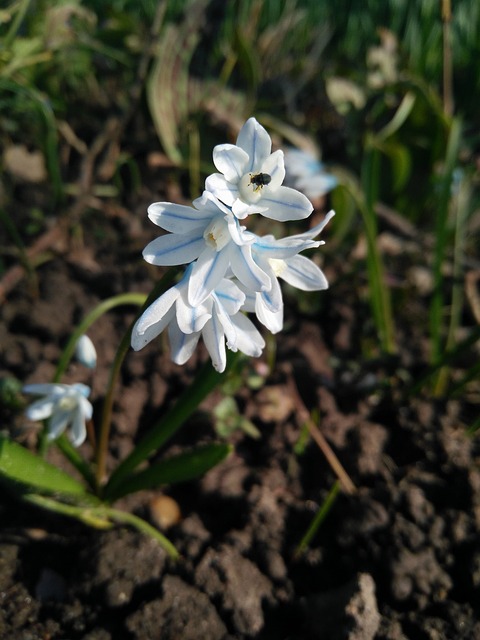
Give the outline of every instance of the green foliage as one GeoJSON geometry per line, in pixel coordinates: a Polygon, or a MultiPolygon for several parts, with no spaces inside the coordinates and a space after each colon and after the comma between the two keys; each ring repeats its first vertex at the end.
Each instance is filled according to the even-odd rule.
{"type": "Polygon", "coordinates": [[[56,494],[86,498],[87,494],[84,486],[66,473],[27,450],[26,448],[11,441],[5,437],[0,435],[0,478],[11,482],[21,487],[27,487],[41,493],[56,494]]]}

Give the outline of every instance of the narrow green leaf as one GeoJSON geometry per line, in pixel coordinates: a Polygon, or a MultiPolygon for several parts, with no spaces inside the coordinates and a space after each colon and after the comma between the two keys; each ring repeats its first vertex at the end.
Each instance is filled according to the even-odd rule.
{"type": "Polygon", "coordinates": [[[148,468],[128,477],[119,484],[112,494],[108,495],[108,499],[115,500],[130,493],[145,489],[153,489],[163,485],[191,480],[201,476],[226,458],[232,452],[233,446],[226,444],[211,444],[200,447],[188,452],[177,455],[152,465],[148,468]]]}
{"type": "Polygon", "coordinates": [[[35,488],[39,492],[64,494],[87,497],[86,488],[76,480],[63,471],[35,455],[20,445],[0,435],[0,474],[10,481],[35,488]]]}
{"type": "Polygon", "coordinates": [[[413,92],[407,92],[390,122],[379,132],[376,135],[377,139],[382,142],[383,142],[389,137],[396,133],[405,122],[410,114],[416,101],[416,97],[413,92]]]}

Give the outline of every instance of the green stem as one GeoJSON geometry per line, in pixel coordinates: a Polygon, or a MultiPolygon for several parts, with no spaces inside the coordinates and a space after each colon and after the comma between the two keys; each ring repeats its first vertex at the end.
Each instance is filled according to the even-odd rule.
{"type": "Polygon", "coordinates": [[[140,306],[144,304],[146,299],[146,295],[138,293],[127,293],[112,297],[102,302],[96,307],[85,317],[72,334],[60,357],[54,377],[52,382],[58,382],[67,369],[68,365],[74,354],[78,341],[83,334],[85,334],[92,324],[103,315],[115,307],[123,305],[135,305],[140,306]]]}
{"type": "Polygon", "coordinates": [[[293,556],[296,558],[300,557],[306,550],[309,546],[312,540],[318,531],[319,528],[325,519],[334,503],[341,487],[340,481],[336,480],[331,489],[307,530],[307,531],[297,547],[293,556]]]}
{"type": "Polygon", "coordinates": [[[379,175],[379,169],[380,157],[379,152],[374,146],[374,140],[367,141],[364,161],[362,167],[362,177],[363,195],[355,193],[352,194],[356,200],[364,222],[367,245],[367,268],[369,279],[371,306],[382,349],[387,353],[396,353],[394,326],[390,294],[385,278],[383,264],[377,244],[378,231],[375,210],[375,205],[378,199],[379,175]]]}
{"type": "Polygon", "coordinates": [[[115,386],[118,380],[122,364],[130,346],[131,332],[131,327],[124,336],[115,355],[114,361],[110,370],[109,378],[103,406],[102,416],[96,453],[96,489],[98,493],[106,477],[106,463],[109,439],[111,427],[111,419],[113,408],[115,386]]]}
{"type": "Polygon", "coordinates": [[[28,502],[40,507],[46,509],[74,518],[90,526],[100,529],[108,529],[112,527],[114,523],[128,524],[157,541],[165,550],[173,560],[179,559],[179,553],[171,542],[162,534],[156,529],[144,520],[130,513],[111,508],[106,506],[90,507],[79,506],[63,503],[51,498],[34,494],[25,494],[21,497],[28,502]]]}
{"type": "MultiPolygon", "coordinates": [[[[455,346],[458,329],[461,323],[461,319],[463,307],[464,291],[464,283],[462,277],[463,263],[465,247],[465,241],[470,199],[470,187],[466,182],[462,182],[456,195],[451,199],[454,205],[455,229],[452,278],[453,282],[451,294],[450,314],[450,318],[445,347],[446,352],[452,350],[455,346]]],[[[433,394],[437,397],[444,395],[447,387],[449,375],[449,371],[448,367],[442,367],[437,377],[433,391],[433,394]]]]}
{"type": "MultiPolygon", "coordinates": [[[[113,407],[115,386],[118,380],[122,364],[130,345],[131,337],[131,333],[136,320],[135,318],[124,336],[117,350],[114,361],[111,368],[104,401],[98,443],[96,453],[96,489],[99,493],[106,476],[106,463],[109,437],[111,426],[111,419],[113,407]]],[[[161,279],[147,298],[142,298],[143,305],[137,317],[171,284],[178,271],[175,269],[170,269],[161,279]]]]}
{"type": "Polygon", "coordinates": [[[443,275],[442,269],[449,235],[448,218],[453,171],[456,165],[461,138],[461,122],[456,118],[452,121],[447,146],[444,170],[441,182],[436,219],[436,244],[434,254],[433,270],[434,290],[429,311],[430,334],[431,344],[431,362],[435,363],[440,359],[442,351],[443,315],[444,306],[443,275]]]}

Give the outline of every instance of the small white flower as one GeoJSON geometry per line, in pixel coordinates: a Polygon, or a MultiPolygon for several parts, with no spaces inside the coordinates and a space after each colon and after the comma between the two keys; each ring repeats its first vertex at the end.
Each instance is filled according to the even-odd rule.
{"type": "Polygon", "coordinates": [[[338,183],[337,179],[333,176],[324,171],[322,163],[313,154],[303,150],[297,149],[287,149],[285,152],[285,158],[286,180],[291,186],[300,190],[310,199],[315,199],[324,195],[336,187],[338,183]]]}
{"type": "Polygon", "coordinates": [[[97,362],[97,355],[96,350],[92,341],[85,333],[80,338],[77,343],[76,348],[75,355],[78,361],[84,366],[90,369],[95,369],[97,362]]]}
{"type": "Polygon", "coordinates": [[[48,439],[53,440],[57,438],[69,427],[69,436],[74,447],[82,444],[86,437],[86,421],[91,419],[93,412],[93,407],[87,399],[90,394],[90,388],[84,384],[78,383],[70,385],[55,383],[46,383],[44,384],[32,384],[24,386],[22,391],[27,394],[44,396],[40,399],[35,401],[26,409],[25,414],[30,420],[39,421],[48,419],[48,439]]]}
{"type": "Polygon", "coordinates": [[[283,151],[278,150],[271,154],[271,139],[265,129],[252,117],[244,125],[240,131],[235,145],[229,144],[218,145],[214,148],[213,155],[214,164],[220,173],[214,173],[208,177],[205,184],[206,190],[214,194],[219,200],[232,209],[233,214],[240,219],[246,218],[249,214],[260,213],[266,217],[280,221],[297,220],[308,217],[314,208],[305,195],[296,190],[282,185],[285,176],[284,157],[283,151]]]}
{"type": "Polygon", "coordinates": [[[226,356],[225,341],[228,348],[234,351],[240,350],[248,356],[259,357],[265,344],[260,334],[253,324],[240,310],[245,300],[245,296],[231,280],[223,279],[200,305],[193,306],[189,303],[188,292],[193,265],[188,268],[181,282],[168,290],[146,309],[133,328],[131,343],[134,350],[138,351],[159,335],[168,326],[172,360],[179,365],[183,364],[192,356],[201,335],[209,352],[214,368],[222,373],[226,366],[226,356]]]}
{"type": "Polygon", "coordinates": [[[148,244],[143,253],[144,259],[151,264],[163,266],[186,264],[196,261],[189,279],[188,300],[193,307],[201,305],[224,277],[229,269],[246,287],[255,291],[267,290],[271,285],[269,278],[252,259],[251,248],[254,236],[241,227],[229,208],[224,205],[212,194],[206,191],[193,202],[194,208],[182,205],[161,202],[150,205],[147,212],[150,220],[170,233],[159,237],[148,244]]]}

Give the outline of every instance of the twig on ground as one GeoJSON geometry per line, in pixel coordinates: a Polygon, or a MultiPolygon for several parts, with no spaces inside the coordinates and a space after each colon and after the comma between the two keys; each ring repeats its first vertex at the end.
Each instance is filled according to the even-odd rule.
{"type": "Polygon", "coordinates": [[[306,425],[312,437],[324,455],[332,469],[337,476],[345,492],[351,495],[355,493],[357,489],[325,438],[313,421],[309,412],[302,400],[292,374],[288,376],[288,386],[296,408],[297,417],[299,422],[306,425]]]}

